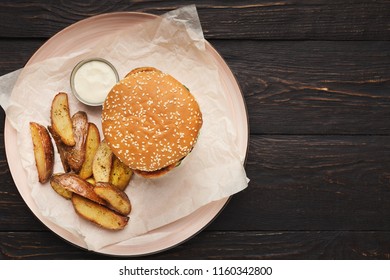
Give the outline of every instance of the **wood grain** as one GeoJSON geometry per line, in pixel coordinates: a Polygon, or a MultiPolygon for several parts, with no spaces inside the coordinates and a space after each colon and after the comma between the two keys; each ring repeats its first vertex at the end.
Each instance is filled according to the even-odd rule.
{"type": "MultiPolygon", "coordinates": [[[[131,257],[135,259],[157,260],[168,259],[206,259],[210,260],[223,259],[303,259],[308,260],[315,259],[390,259],[390,232],[356,231],[262,231],[235,232],[204,231],[183,244],[161,253],[140,258],[131,257]]],[[[71,260],[84,259],[108,259],[112,257],[87,251],[70,245],[65,241],[60,239],[51,232],[12,232],[0,233],[0,259],[49,259],[71,260]]],[[[128,259],[125,257],[116,257],[113,259],[128,259]]]]}
{"type": "MultiPolygon", "coordinates": [[[[212,44],[222,55],[236,76],[247,104],[251,133],[258,134],[370,134],[390,135],[390,95],[390,41],[345,42],[323,41],[298,41],[294,42],[238,40],[210,40],[212,44]]],[[[24,66],[33,52],[43,44],[44,40],[3,40],[0,56],[0,76],[24,66]]]]}
{"type": "MultiPolygon", "coordinates": [[[[246,169],[250,182],[248,188],[232,197],[226,207],[206,229],[190,240],[168,251],[142,258],[149,259],[390,259],[390,98],[390,16],[389,1],[327,1],[323,0],[235,1],[199,0],[196,4],[205,36],[223,57],[234,73],[241,88],[247,105],[250,125],[250,138],[246,169]]],[[[33,53],[49,38],[62,29],[80,20],[97,14],[120,11],[134,11],[160,14],[194,2],[152,0],[130,1],[119,0],[113,1],[20,1],[0,1],[0,76],[24,66],[33,53]]],[[[0,132],[0,259],[105,259],[109,257],[74,247],[47,229],[32,213],[19,194],[9,170],[4,145],[4,134],[0,132]]],[[[0,110],[0,131],[4,130],[5,111],[0,110]]]]}
{"type": "Polygon", "coordinates": [[[209,228],[217,230],[225,229],[270,230],[390,230],[389,218],[390,208],[390,142],[388,136],[256,136],[252,135],[250,142],[246,167],[247,175],[251,180],[247,189],[235,195],[218,218],[209,228]]]}
{"type": "MultiPolygon", "coordinates": [[[[208,1],[195,1],[206,39],[212,38],[278,40],[390,40],[390,14],[387,1],[349,1],[345,2],[313,1],[239,1],[234,2],[208,1]]],[[[72,23],[97,14],[120,11],[134,11],[161,14],[185,5],[194,4],[194,1],[94,1],[82,2],[78,1],[46,2],[34,0],[35,1],[27,1],[0,2],[0,17],[3,18],[0,30],[0,37],[49,37],[72,23]]]]}
{"type": "Polygon", "coordinates": [[[14,38],[10,39],[0,39],[1,48],[0,49],[0,64],[1,62],[0,71],[0,76],[1,76],[18,69],[24,67],[32,55],[43,45],[46,40],[44,39],[21,39],[14,38]]]}
{"type": "Polygon", "coordinates": [[[291,42],[277,41],[258,41],[236,40],[232,41],[218,40],[213,40],[212,43],[225,59],[237,77],[247,104],[251,133],[262,134],[390,134],[390,95],[390,41],[364,42],[304,41],[291,42]]]}

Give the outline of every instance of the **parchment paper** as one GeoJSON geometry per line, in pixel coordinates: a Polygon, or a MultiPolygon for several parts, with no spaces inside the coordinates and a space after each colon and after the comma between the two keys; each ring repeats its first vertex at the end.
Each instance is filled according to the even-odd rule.
{"type": "MultiPolygon", "coordinates": [[[[16,83],[10,97],[10,90],[21,71],[16,71],[0,78],[0,103],[5,110],[8,118],[17,131],[17,142],[23,166],[26,171],[32,196],[44,216],[83,239],[88,249],[97,250],[105,246],[129,239],[177,220],[191,213],[200,207],[238,192],[247,187],[248,181],[243,165],[244,158],[239,154],[236,142],[237,133],[232,123],[232,118],[227,99],[222,89],[218,70],[205,50],[205,42],[195,6],[191,5],[172,11],[160,17],[139,25],[134,25],[124,30],[102,37],[98,45],[78,53],[71,53],[65,57],[55,57],[24,68],[16,83]],[[173,76],[189,88],[199,103],[204,121],[196,146],[179,167],[162,177],[155,179],[145,179],[137,176],[133,177],[126,191],[132,203],[132,210],[129,223],[125,229],[117,232],[104,230],[78,217],[74,211],[70,201],[64,199],[54,192],[48,183],[43,185],[38,182],[29,127],[29,122],[34,121],[47,126],[50,122],[50,108],[53,97],[60,91],[68,92],[71,114],[81,110],[86,111],[90,121],[95,123],[101,131],[101,107],[88,107],[78,102],[71,93],[69,79],[72,69],[79,61],[91,57],[101,57],[110,61],[117,69],[121,78],[135,67],[150,66],[155,67],[173,76]]],[[[58,155],[56,154],[55,172],[64,172],[58,155]]]]}

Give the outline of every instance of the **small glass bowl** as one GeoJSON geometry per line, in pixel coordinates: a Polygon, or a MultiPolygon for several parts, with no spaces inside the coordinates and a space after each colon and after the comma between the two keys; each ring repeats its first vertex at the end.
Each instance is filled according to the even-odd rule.
{"type": "MultiPolygon", "coordinates": [[[[79,62],[73,69],[71,73],[70,80],[70,82],[71,90],[73,94],[78,100],[84,104],[91,106],[100,106],[104,103],[105,99],[105,98],[102,100],[98,102],[92,102],[87,100],[80,95],[77,91],[75,87],[75,77],[78,70],[84,65],[88,63],[96,61],[99,62],[103,63],[109,66],[113,72],[116,78],[116,83],[119,82],[119,75],[115,67],[108,61],[102,58],[95,57],[95,58],[86,59],[79,62]]],[[[108,91],[107,94],[109,93],[108,91]]]]}

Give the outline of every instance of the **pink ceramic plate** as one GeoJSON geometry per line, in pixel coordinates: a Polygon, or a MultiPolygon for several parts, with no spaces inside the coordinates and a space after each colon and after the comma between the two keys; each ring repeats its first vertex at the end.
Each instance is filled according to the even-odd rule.
{"type": "MultiPolygon", "coordinates": [[[[77,22],[58,33],[49,40],[32,56],[27,65],[35,63],[51,57],[61,56],[93,46],[99,39],[99,37],[129,26],[129,25],[141,23],[157,17],[151,14],[128,12],[119,12],[96,16],[77,22]]],[[[212,221],[224,207],[229,198],[210,203],[186,217],[138,237],[102,248],[99,253],[114,255],[137,256],[159,252],[168,249],[185,241],[200,231],[212,221]]],[[[20,194],[34,214],[50,229],[61,237],[75,245],[85,248],[83,241],[74,235],[42,216],[31,196],[30,189],[27,184],[26,174],[22,166],[19,154],[15,144],[17,135],[10,123],[6,118],[5,129],[5,145],[8,161],[13,178],[20,194]]],[[[248,137],[248,124],[246,108],[239,86],[228,66],[214,48],[207,42],[206,49],[211,55],[220,71],[225,92],[230,101],[230,109],[234,118],[234,123],[239,135],[237,142],[241,154],[244,159],[247,153],[248,137]]]]}

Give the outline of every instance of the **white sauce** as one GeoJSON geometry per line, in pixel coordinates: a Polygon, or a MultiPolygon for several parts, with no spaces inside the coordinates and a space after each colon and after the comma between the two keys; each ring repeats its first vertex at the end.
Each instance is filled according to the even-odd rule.
{"type": "Polygon", "coordinates": [[[89,61],[82,65],[76,72],[74,76],[74,88],[80,98],[88,103],[103,103],[105,99],[109,92],[116,83],[117,79],[116,75],[114,71],[110,66],[105,63],[101,61],[89,61]]]}

